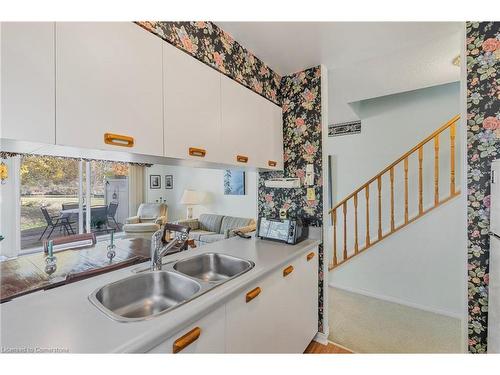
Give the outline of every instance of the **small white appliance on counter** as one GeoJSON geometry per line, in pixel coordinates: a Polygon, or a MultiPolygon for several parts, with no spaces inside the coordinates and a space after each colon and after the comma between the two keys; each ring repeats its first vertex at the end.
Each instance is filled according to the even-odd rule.
{"type": "Polygon", "coordinates": [[[490,240],[489,263],[489,281],[488,324],[488,353],[500,353],[500,158],[492,163],[491,172],[491,195],[490,218],[490,240]]]}

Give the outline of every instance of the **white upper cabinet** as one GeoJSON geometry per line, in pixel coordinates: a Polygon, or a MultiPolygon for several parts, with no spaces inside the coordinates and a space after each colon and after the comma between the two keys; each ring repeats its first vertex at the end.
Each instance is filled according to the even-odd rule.
{"type": "Polygon", "coordinates": [[[282,108],[275,105],[271,105],[271,115],[270,126],[272,130],[272,152],[270,160],[267,161],[266,168],[281,170],[284,168],[284,163],[283,156],[284,158],[283,139],[282,108]],[[277,162],[275,166],[273,162],[277,162]]]}
{"type": "Polygon", "coordinates": [[[217,162],[221,161],[221,74],[186,53],[167,43],[163,43],[164,105],[164,124],[165,156],[184,159],[200,159],[217,162]]]}
{"type": "Polygon", "coordinates": [[[55,89],[54,56],[54,23],[30,22],[23,23],[3,22],[1,26],[1,118],[0,137],[4,138],[53,144],[55,140],[55,105],[54,101],[55,89]]]}
{"type": "Polygon", "coordinates": [[[228,77],[222,76],[222,134],[224,142],[224,158],[227,162],[237,165],[249,165],[262,168],[277,169],[281,160],[282,165],[282,156],[277,156],[275,149],[278,142],[282,145],[282,138],[278,139],[278,132],[281,132],[281,116],[277,117],[279,107],[228,77]],[[270,168],[269,161],[277,161],[276,166],[270,168]]]}
{"type": "Polygon", "coordinates": [[[162,40],[131,22],[93,22],[89,23],[56,23],[56,144],[107,150],[114,150],[163,156],[162,72],[162,40]]]}
{"type": "Polygon", "coordinates": [[[260,146],[259,152],[256,156],[256,166],[262,168],[272,169],[276,170],[283,169],[283,148],[282,113],[281,108],[263,97],[256,95],[255,99],[259,108],[260,118],[259,116],[260,122],[253,124],[258,128],[261,135],[259,142],[260,146]]]}

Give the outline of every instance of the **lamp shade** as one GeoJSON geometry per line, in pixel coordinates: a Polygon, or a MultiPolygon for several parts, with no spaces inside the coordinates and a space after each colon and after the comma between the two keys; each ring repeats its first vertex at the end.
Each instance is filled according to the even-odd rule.
{"type": "Polygon", "coordinates": [[[183,193],[180,203],[182,204],[189,205],[196,205],[201,203],[200,200],[200,196],[198,192],[193,190],[189,190],[185,189],[183,193]]]}

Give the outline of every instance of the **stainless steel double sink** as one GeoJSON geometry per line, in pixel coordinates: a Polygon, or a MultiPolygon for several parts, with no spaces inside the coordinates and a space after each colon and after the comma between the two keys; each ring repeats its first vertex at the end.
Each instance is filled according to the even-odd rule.
{"type": "Polygon", "coordinates": [[[129,322],[146,320],[167,312],[192,300],[220,285],[243,274],[254,267],[253,262],[224,254],[216,253],[204,253],[193,257],[165,264],[162,270],[141,272],[134,275],[103,286],[92,293],[89,297],[90,301],[100,310],[109,317],[119,322],[129,322]]]}

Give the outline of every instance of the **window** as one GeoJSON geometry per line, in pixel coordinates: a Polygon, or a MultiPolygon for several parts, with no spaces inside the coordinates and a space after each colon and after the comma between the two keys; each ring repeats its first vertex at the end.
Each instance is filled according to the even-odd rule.
{"type": "Polygon", "coordinates": [[[116,233],[121,231],[125,220],[129,215],[128,202],[128,174],[129,168],[127,164],[104,161],[92,161],[88,162],[71,159],[46,156],[29,156],[20,158],[20,235],[21,239],[20,246],[22,250],[40,248],[44,240],[81,232],[95,232],[97,236],[107,235],[112,231],[116,233]],[[86,186],[90,186],[90,226],[87,227],[86,212],[87,208],[86,193],[86,186]],[[90,174],[86,175],[86,163],[90,163],[90,174]],[[82,220],[80,224],[80,209],[82,220]]]}
{"type": "Polygon", "coordinates": [[[79,201],[79,161],[75,160],[40,156],[42,157],[22,157],[20,168],[20,190],[21,208],[20,213],[21,249],[27,249],[41,246],[43,238],[52,238],[65,235],[72,232],[78,233],[78,223],[74,221],[72,217],[61,219],[61,210],[71,208],[78,209],[79,201]]]}

